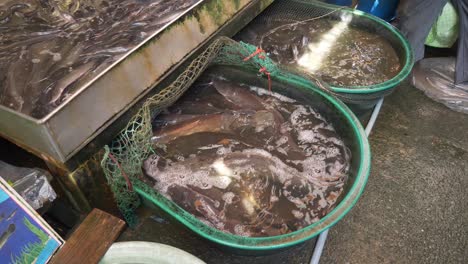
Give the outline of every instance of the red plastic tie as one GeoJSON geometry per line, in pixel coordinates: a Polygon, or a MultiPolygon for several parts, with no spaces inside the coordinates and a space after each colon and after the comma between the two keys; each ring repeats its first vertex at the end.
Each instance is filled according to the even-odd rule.
{"type": "Polygon", "coordinates": [[[109,152],[109,156],[112,161],[117,165],[123,176],[127,184],[128,189],[131,191],[133,191],[133,186],[128,176],[124,171],[120,164],[114,156],[110,153],[109,152]]]}
{"type": "MultiPolygon", "coordinates": [[[[256,56],[258,56],[259,59],[263,59],[267,58],[263,55],[265,52],[264,50],[258,47],[256,47],[256,50],[251,54],[248,57],[244,58],[244,61],[247,61],[251,59],[256,56]]],[[[259,72],[264,74],[267,75],[268,79],[268,85],[270,93],[271,93],[272,89],[272,83],[270,74],[267,70],[266,67],[262,67],[259,71],[259,72]]]]}
{"type": "Polygon", "coordinates": [[[270,74],[265,67],[263,67],[258,71],[261,73],[265,73],[263,74],[267,75],[268,79],[268,85],[270,93],[272,92],[272,83],[270,74]]]}
{"type": "Polygon", "coordinates": [[[265,56],[261,54],[266,52],[262,49],[258,47],[257,47],[255,51],[247,57],[243,59],[245,60],[243,61],[247,61],[258,55],[258,58],[263,59],[265,59],[265,56]]]}

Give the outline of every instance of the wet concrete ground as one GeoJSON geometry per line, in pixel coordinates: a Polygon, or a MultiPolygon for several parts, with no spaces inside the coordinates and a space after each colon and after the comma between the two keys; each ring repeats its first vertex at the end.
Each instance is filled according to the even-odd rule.
{"type": "MultiPolygon", "coordinates": [[[[370,139],[373,153],[372,172],[366,190],[359,202],[344,219],[331,229],[320,263],[468,263],[468,115],[455,112],[425,97],[423,93],[407,83],[403,83],[385,102],[370,139]]],[[[143,221],[137,230],[127,230],[118,240],[143,240],[164,243],[181,248],[199,257],[208,263],[309,263],[314,244],[313,240],[298,247],[266,257],[246,257],[223,251],[176,224],[170,221],[159,219],[160,214],[146,207],[139,210],[143,221]]]]}
{"type": "Polygon", "coordinates": [[[405,83],[393,94],[387,98],[370,139],[373,153],[372,173],[364,194],[354,209],[330,231],[321,263],[468,263],[468,115],[455,112],[425,97],[423,93],[405,83]]]}

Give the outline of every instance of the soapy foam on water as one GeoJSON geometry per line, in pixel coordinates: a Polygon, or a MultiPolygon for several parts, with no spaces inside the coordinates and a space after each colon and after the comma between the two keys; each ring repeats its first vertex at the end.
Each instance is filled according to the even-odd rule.
{"type": "MultiPolygon", "coordinates": [[[[311,183],[315,186],[323,186],[328,184],[327,182],[313,179],[319,177],[313,168],[320,166],[317,162],[310,158],[303,162],[314,164],[314,166],[305,166],[308,168],[303,172],[299,172],[283,163],[280,159],[261,149],[247,149],[239,153],[231,153],[222,159],[218,159],[213,163],[221,162],[230,168],[234,172],[230,175],[221,175],[201,164],[200,169],[194,170],[190,166],[172,165],[169,170],[160,171],[154,163],[150,166],[146,166],[149,170],[147,174],[158,179],[156,189],[162,193],[166,193],[168,188],[175,184],[187,187],[197,187],[201,189],[209,189],[213,187],[225,189],[235,180],[240,180],[234,175],[239,175],[258,172],[250,163],[252,159],[259,159],[268,164],[268,168],[271,172],[275,180],[283,184],[283,190],[282,195],[288,200],[297,206],[297,208],[304,209],[308,207],[307,202],[297,197],[295,197],[286,189],[292,185],[291,179],[295,177],[301,179],[309,179],[306,181],[302,181],[301,185],[310,190],[314,197],[320,197],[317,203],[319,207],[324,208],[328,206],[325,196],[326,189],[313,187],[312,188],[311,183]],[[236,156],[245,156],[250,159],[236,159],[236,156]],[[192,175],[189,177],[176,177],[179,175],[192,175]],[[234,164],[235,168],[232,168],[234,164]]],[[[223,203],[230,204],[236,195],[232,192],[228,192],[223,195],[223,203]]],[[[244,208],[251,214],[255,213],[254,206],[246,200],[243,200],[244,208]]],[[[295,209],[292,213],[296,219],[301,219],[300,214],[304,217],[304,213],[295,209]]],[[[269,201],[274,204],[280,200],[276,197],[272,196],[269,201]]],[[[242,235],[247,233],[236,230],[236,234],[242,235]]],[[[310,224],[310,219],[305,218],[304,221],[310,224]]],[[[213,223],[217,228],[221,226],[217,223],[213,223]]],[[[322,167],[326,164],[322,163],[322,167]]],[[[192,163],[188,160],[189,164],[192,163]]]]}

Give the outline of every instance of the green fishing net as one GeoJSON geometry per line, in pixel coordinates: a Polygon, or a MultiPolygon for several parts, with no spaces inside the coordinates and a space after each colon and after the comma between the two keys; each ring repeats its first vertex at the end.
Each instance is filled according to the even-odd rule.
{"type": "Polygon", "coordinates": [[[145,189],[149,186],[140,186],[144,184],[136,178],[142,174],[142,163],[153,151],[151,142],[152,132],[152,120],[157,114],[177,101],[183,94],[205,70],[208,66],[219,65],[239,66],[246,70],[258,73],[259,77],[265,79],[265,85],[271,84],[271,77],[283,77],[292,80],[299,78],[282,70],[266,56],[264,52],[256,47],[245,43],[239,43],[223,37],[216,40],[194,60],[182,74],[172,83],[147,100],[141,108],[119,135],[107,146],[101,164],[118,206],[129,225],[134,226],[137,221],[134,211],[140,204],[140,200],[133,188],[135,184],[145,189]]]}

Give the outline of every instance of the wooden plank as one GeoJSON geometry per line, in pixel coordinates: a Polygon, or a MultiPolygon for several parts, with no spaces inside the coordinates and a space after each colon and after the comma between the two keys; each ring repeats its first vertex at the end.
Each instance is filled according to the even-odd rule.
{"type": "Polygon", "coordinates": [[[98,209],[93,209],[92,211],[78,227],[58,252],[51,260],[48,264],[80,264],[84,263],[91,264],[95,264],[99,262],[113,242],[114,242],[123,230],[125,226],[125,222],[122,220],[98,209]]]}

